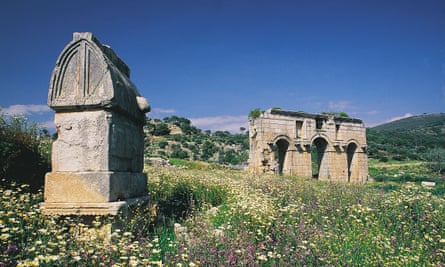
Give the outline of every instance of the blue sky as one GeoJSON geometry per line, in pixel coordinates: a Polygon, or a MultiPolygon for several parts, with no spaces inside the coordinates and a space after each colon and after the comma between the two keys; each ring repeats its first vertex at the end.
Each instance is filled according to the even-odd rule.
{"type": "Polygon", "coordinates": [[[148,98],[153,110],[147,116],[161,118],[173,115],[190,118],[193,124],[202,129],[238,131],[240,126],[247,126],[247,114],[254,108],[266,109],[272,107],[315,113],[326,111],[342,111],[364,120],[366,126],[373,126],[400,117],[419,114],[445,112],[445,0],[296,0],[292,1],[200,0],[133,1],[95,0],[63,1],[2,0],[0,11],[0,30],[2,34],[0,45],[0,105],[4,112],[12,114],[20,113],[51,127],[53,114],[46,105],[50,75],[60,52],[72,39],[72,32],[90,31],[103,43],[109,45],[131,68],[131,79],[144,97],[148,98]]]}

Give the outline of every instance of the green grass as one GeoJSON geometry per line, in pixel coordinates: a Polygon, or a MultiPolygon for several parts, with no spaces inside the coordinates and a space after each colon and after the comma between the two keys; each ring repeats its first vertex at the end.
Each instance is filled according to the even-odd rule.
{"type": "Polygon", "coordinates": [[[369,159],[369,173],[373,180],[380,183],[373,184],[375,187],[379,187],[388,191],[392,189],[396,189],[406,182],[412,182],[419,185],[424,181],[435,182],[436,186],[429,191],[434,195],[443,196],[445,193],[445,179],[442,177],[438,177],[436,173],[431,172],[427,167],[425,163],[421,161],[410,160],[406,161],[389,161],[383,163],[373,159],[369,159]]]}
{"type": "MultiPolygon", "coordinates": [[[[26,188],[10,185],[0,186],[0,266],[138,266],[326,266],[442,266],[445,260],[445,195],[434,194],[432,190],[421,186],[417,182],[389,181],[369,183],[363,185],[323,182],[287,176],[251,175],[244,172],[226,169],[172,168],[155,168],[147,167],[149,192],[152,202],[148,210],[141,209],[122,231],[113,231],[112,238],[105,242],[96,235],[78,235],[79,232],[88,233],[85,225],[74,217],[59,220],[41,216],[38,203],[43,200],[42,193],[30,194],[26,188]],[[184,230],[180,233],[175,231],[173,223],[180,223],[184,230]]],[[[107,221],[99,220],[90,229],[97,229],[107,221]]],[[[389,171],[392,176],[393,166],[383,166],[389,171]]]]}

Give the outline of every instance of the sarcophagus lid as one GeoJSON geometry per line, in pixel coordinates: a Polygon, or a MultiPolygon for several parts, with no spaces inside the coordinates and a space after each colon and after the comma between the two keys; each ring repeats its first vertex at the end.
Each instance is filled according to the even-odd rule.
{"type": "Polygon", "coordinates": [[[134,120],[143,122],[145,118],[144,113],[149,111],[148,101],[140,95],[136,87],[130,80],[130,72],[129,68],[116,54],[110,47],[102,44],[89,32],[81,33],[75,32],[73,35],[73,40],[64,48],[59,57],[52,73],[48,96],[48,105],[57,112],[62,112],[67,111],[72,112],[86,110],[106,109],[113,110],[120,112],[134,120]]]}

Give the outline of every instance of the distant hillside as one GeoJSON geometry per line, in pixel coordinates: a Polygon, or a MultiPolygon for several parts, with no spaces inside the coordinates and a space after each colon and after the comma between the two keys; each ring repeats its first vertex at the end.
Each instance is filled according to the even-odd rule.
{"type": "Polygon", "coordinates": [[[368,150],[370,158],[376,158],[382,160],[394,159],[398,160],[411,159],[421,159],[426,152],[434,148],[445,148],[445,113],[438,114],[429,114],[414,116],[381,125],[367,129],[367,134],[368,150]]]}
{"type": "Polygon", "coordinates": [[[245,164],[248,159],[248,152],[249,146],[248,135],[242,127],[239,134],[235,134],[225,131],[218,131],[214,132],[201,130],[192,125],[190,119],[174,116],[167,117],[162,120],[156,119],[148,119],[144,127],[145,137],[145,155],[146,159],[155,157],[168,158],[175,158],[211,162],[234,165],[245,164]]]}
{"type": "Polygon", "coordinates": [[[414,116],[387,123],[371,128],[377,131],[394,131],[399,130],[412,131],[428,129],[437,128],[442,130],[445,126],[445,113],[441,113],[437,114],[427,114],[414,116]]]}
{"type": "MultiPolygon", "coordinates": [[[[249,144],[247,129],[240,129],[240,133],[234,134],[224,131],[218,131],[214,132],[204,131],[193,126],[189,119],[173,116],[162,119],[148,119],[144,127],[146,136],[145,143],[145,154],[146,158],[154,157],[187,159],[236,165],[247,164],[249,144]]],[[[382,161],[411,159],[418,160],[424,160],[424,155],[434,148],[445,148],[445,113],[414,116],[367,129],[368,156],[382,161]]]]}

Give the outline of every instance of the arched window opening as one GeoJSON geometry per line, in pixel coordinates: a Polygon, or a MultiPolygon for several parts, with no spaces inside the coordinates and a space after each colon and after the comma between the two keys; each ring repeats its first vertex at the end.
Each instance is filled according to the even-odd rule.
{"type": "Polygon", "coordinates": [[[283,139],[279,139],[276,143],[277,150],[278,164],[278,173],[281,174],[283,173],[284,164],[285,162],[286,156],[287,150],[288,152],[289,143],[287,140],[283,139]]]}
{"type": "Polygon", "coordinates": [[[347,147],[347,155],[348,173],[348,182],[352,181],[351,180],[351,177],[355,174],[353,174],[356,167],[355,160],[354,160],[357,148],[357,145],[354,143],[350,143],[347,147]]]}
{"type": "Polygon", "coordinates": [[[312,168],[312,177],[316,179],[318,179],[320,175],[320,171],[322,168],[326,150],[327,148],[327,144],[328,144],[326,140],[320,137],[314,140],[311,146],[311,150],[312,168]]]}

